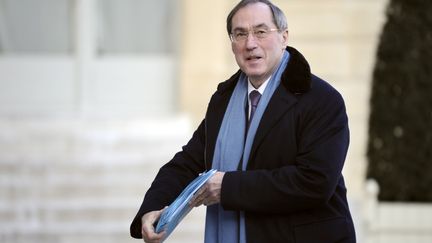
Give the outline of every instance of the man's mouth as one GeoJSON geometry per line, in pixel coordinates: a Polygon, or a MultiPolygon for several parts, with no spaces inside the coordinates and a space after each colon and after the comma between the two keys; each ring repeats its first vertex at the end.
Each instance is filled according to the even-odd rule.
{"type": "Polygon", "coordinates": [[[257,56],[250,56],[245,59],[248,61],[258,60],[262,58],[263,57],[257,56]]]}

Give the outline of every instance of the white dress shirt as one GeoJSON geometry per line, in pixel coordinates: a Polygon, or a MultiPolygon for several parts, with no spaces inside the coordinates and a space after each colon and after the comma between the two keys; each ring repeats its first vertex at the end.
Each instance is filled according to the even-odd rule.
{"type": "Polygon", "coordinates": [[[258,91],[261,95],[263,94],[267,85],[269,80],[270,80],[271,76],[263,83],[262,83],[260,87],[257,89],[252,85],[249,79],[248,80],[248,119],[250,118],[251,108],[251,102],[249,97],[250,93],[254,90],[258,91]]]}

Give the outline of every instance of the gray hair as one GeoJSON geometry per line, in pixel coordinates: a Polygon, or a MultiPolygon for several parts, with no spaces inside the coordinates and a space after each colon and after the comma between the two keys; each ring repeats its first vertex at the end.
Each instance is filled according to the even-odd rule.
{"type": "Polygon", "coordinates": [[[273,21],[279,31],[286,30],[288,27],[287,21],[285,15],[280,8],[275,5],[271,2],[267,0],[241,0],[231,11],[227,17],[227,29],[228,35],[230,35],[232,30],[232,19],[237,12],[242,8],[250,4],[255,3],[263,3],[267,5],[270,9],[272,13],[273,19],[273,21]]]}

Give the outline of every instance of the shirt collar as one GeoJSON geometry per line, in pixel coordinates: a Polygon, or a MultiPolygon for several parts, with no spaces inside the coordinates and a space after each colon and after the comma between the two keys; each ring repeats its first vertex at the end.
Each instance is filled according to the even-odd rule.
{"type": "Polygon", "coordinates": [[[262,83],[258,89],[255,88],[251,83],[249,79],[248,80],[248,94],[250,94],[253,90],[257,90],[261,95],[263,94],[266,87],[268,83],[268,82],[271,78],[271,75],[267,80],[262,83]]]}

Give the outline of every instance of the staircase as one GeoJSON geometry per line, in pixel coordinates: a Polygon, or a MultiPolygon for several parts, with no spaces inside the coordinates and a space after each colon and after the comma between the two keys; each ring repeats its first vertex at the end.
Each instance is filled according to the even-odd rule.
{"type": "MultiPolygon", "coordinates": [[[[150,185],[160,166],[169,160],[191,136],[192,130],[187,119],[180,117],[170,119],[161,119],[157,120],[141,119],[116,121],[92,120],[0,120],[0,242],[11,243],[32,242],[36,243],[101,242],[107,243],[142,242],[129,237],[129,225],[140,205],[144,194],[150,185]]],[[[191,213],[168,240],[168,242],[202,242],[204,217],[204,208],[198,208],[191,213]]]]}

